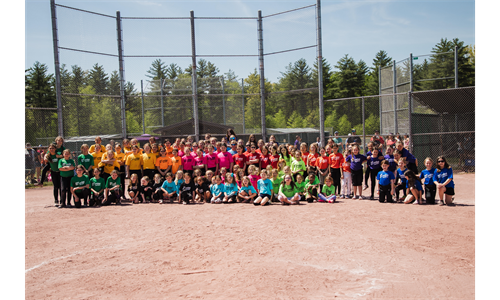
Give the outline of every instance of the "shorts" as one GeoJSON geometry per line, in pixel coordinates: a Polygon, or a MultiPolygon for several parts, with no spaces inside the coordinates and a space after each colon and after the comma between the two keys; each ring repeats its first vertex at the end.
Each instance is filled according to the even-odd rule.
{"type": "Polygon", "coordinates": [[[444,194],[452,196],[455,195],[454,188],[450,187],[447,187],[445,192],[444,193],[444,194]]]}
{"type": "Polygon", "coordinates": [[[354,186],[361,186],[363,181],[363,170],[361,169],[359,170],[355,170],[357,171],[352,170],[351,172],[352,184],[354,186]]]}
{"type": "Polygon", "coordinates": [[[263,198],[268,197],[268,199],[271,199],[271,195],[267,194],[259,194],[259,197],[263,198]]]}

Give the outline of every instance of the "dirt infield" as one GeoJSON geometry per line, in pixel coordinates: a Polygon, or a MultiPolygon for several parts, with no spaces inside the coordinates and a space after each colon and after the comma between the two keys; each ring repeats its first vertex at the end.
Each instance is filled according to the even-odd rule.
{"type": "Polygon", "coordinates": [[[259,208],[249,204],[198,204],[189,206],[174,204],[130,204],[97,208],[59,209],[53,206],[52,187],[25,190],[25,299],[167,299],[190,298],[213,299],[375,299],[475,299],[475,175],[455,175],[456,191],[455,206],[382,204],[377,201],[347,199],[334,204],[315,203],[296,206],[273,205],[259,208]]]}

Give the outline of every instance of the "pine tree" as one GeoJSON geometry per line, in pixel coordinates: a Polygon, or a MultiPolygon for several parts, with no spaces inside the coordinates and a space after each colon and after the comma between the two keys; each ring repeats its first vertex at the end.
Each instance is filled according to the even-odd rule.
{"type": "Polygon", "coordinates": [[[52,74],[47,74],[48,70],[48,66],[37,61],[36,61],[33,66],[25,71],[25,105],[28,107],[36,107],[53,108],[57,107],[57,103],[54,83],[54,78],[52,74]]]}

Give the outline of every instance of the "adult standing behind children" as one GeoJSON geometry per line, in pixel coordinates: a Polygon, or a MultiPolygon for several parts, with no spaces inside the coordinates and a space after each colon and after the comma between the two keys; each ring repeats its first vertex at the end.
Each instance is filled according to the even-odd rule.
{"type": "Polygon", "coordinates": [[[349,145],[355,145],[353,144],[361,145],[361,139],[360,137],[356,135],[356,129],[353,128],[351,132],[351,137],[350,135],[346,142],[346,146],[349,145]]]}
{"type": "Polygon", "coordinates": [[[339,132],[337,131],[335,131],[334,134],[333,142],[338,145],[339,149],[339,153],[343,153],[343,148],[344,150],[342,143],[342,138],[339,137],[339,132]]]}

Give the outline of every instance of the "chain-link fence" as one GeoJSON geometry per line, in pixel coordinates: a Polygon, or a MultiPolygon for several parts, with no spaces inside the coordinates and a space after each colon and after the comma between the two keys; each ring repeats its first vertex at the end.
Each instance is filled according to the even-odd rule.
{"type": "Polygon", "coordinates": [[[426,157],[430,157],[434,159],[439,155],[444,155],[448,161],[455,169],[463,171],[474,171],[475,167],[475,87],[469,87],[467,88],[448,89],[440,90],[415,92],[411,94],[412,103],[411,118],[412,130],[410,134],[412,143],[411,148],[413,154],[421,161],[423,167],[423,161],[426,157]]]}
{"type": "Polygon", "coordinates": [[[355,128],[355,134],[361,138],[361,142],[363,149],[372,138],[376,130],[379,130],[385,140],[390,134],[401,140],[408,149],[419,161],[419,169],[424,168],[424,158],[431,157],[434,161],[438,155],[444,155],[452,166],[458,170],[467,172],[475,170],[475,87],[449,89],[412,92],[329,100],[325,103],[325,111],[332,110],[331,114],[325,116],[325,128],[332,133],[337,131],[344,142],[349,138],[348,134],[355,128]],[[384,114],[391,116],[397,116],[398,128],[403,130],[394,133],[394,124],[384,121],[384,114]],[[388,101],[384,102],[384,98],[391,98],[392,102],[388,101]],[[383,111],[377,111],[379,106],[383,111]],[[382,116],[382,122],[378,116],[382,116]],[[394,105],[396,101],[396,110],[394,105]]]}

